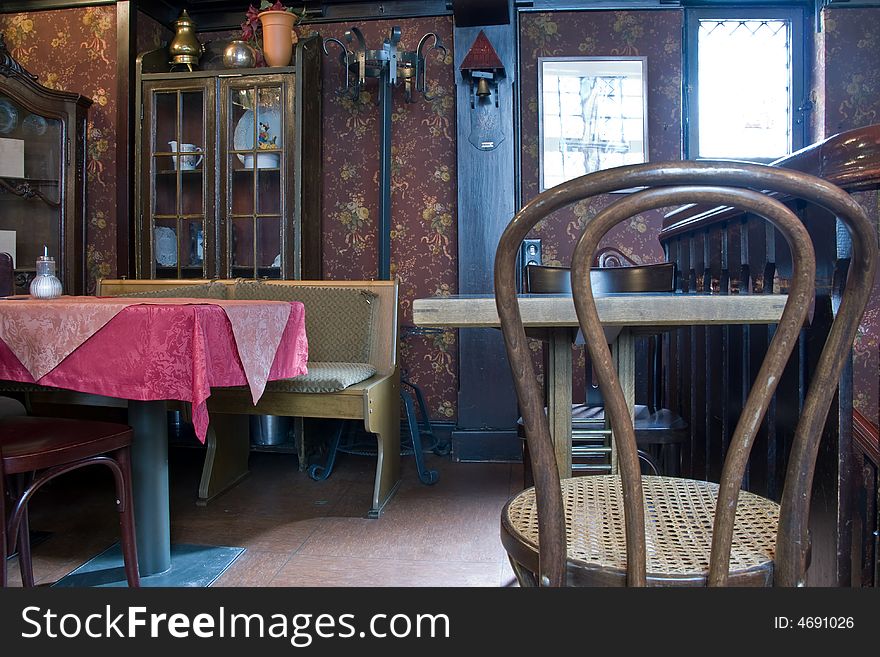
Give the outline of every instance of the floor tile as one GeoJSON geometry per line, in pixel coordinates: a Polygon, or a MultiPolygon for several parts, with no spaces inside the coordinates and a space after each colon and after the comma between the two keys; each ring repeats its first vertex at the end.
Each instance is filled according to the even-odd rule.
{"type": "MultiPolygon", "coordinates": [[[[420,483],[412,456],[403,457],[400,486],[380,519],[368,519],[376,457],[342,455],[328,480],[316,483],[298,469],[296,455],[255,452],[251,456],[249,477],[204,507],[195,504],[204,453],[198,449],[171,447],[169,459],[172,514],[172,538],[175,543],[242,547],[247,549],[217,581],[216,586],[505,586],[513,577],[498,537],[501,507],[521,482],[521,466],[492,463],[455,463],[450,458],[426,454],[427,467],[438,471],[438,483],[428,486],[420,483]]],[[[37,494],[30,504],[31,527],[52,534],[33,549],[36,584],[50,585],[118,540],[119,531],[111,478],[100,468],[88,468],[56,479],[37,494]]],[[[11,585],[20,586],[16,559],[7,562],[11,585]]]]}
{"type": "Polygon", "coordinates": [[[500,572],[500,563],[439,562],[435,561],[404,561],[392,559],[336,558],[302,555],[296,555],[288,561],[271,582],[271,586],[401,587],[414,587],[418,586],[433,587],[459,586],[464,587],[498,587],[500,572]]]}

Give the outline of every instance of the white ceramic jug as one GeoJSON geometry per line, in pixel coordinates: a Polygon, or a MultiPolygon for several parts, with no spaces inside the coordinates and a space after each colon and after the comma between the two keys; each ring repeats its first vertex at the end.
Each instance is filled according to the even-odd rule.
{"type": "MultiPolygon", "coordinates": [[[[181,155],[172,157],[175,169],[186,170],[193,170],[197,168],[203,159],[203,155],[181,155]],[[179,159],[179,167],[178,164],[178,157],[179,159]]],[[[183,153],[200,153],[200,148],[194,144],[184,143],[180,144],[178,149],[178,143],[175,139],[168,142],[172,151],[183,153]]]]}

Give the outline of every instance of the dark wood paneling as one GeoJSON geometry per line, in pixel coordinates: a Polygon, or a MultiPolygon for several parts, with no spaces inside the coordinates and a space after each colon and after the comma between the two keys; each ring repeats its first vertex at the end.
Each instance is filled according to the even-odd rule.
{"type": "Polygon", "coordinates": [[[297,76],[296,102],[299,107],[296,114],[300,123],[296,128],[301,131],[301,139],[297,141],[302,151],[297,158],[296,192],[295,197],[300,199],[300,207],[295,210],[301,215],[302,237],[301,245],[302,279],[323,279],[322,262],[323,221],[321,188],[322,182],[322,167],[313,164],[323,162],[322,147],[322,121],[309,121],[305,130],[302,117],[322,116],[321,71],[323,60],[320,40],[315,39],[303,44],[302,48],[296,50],[296,56],[303,58],[296,66],[302,73],[297,76]]]}
{"type": "MultiPolygon", "coordinates": [[[[459,294],[491,293],[493,289],[493,266],[495,250],[501,234],[515,212],[515,140],[514,136],[515,30],[511,25],[483,27],[506,70],[506,75],[499,83],[500,117],[506,138],[492,151],[480,151],[468,141],[471,127],[470,84],[458,71],[458,67],[480,31],[478,27],[454,28],[457,107],[458,222],[459,294]]],[[[460,330],[460,381],[458,403],[459,428],[470,430],[497,429],[510,430],[512,438],[517,416],[516,399],[500,332],[489,329],[460,330]]]]}
{"type": "Polygon", "coordinates": [[[116,10],[117,32],[117,96],[116,129],[117,133],[116,148],[116,193],[117,213],[116,236],[116,273],[118,277],[131,275],[130,267],[133,262],[133,251],[134,243],[131,218],[135,215],[132,191],[134,176],[133,170],[135,133],[135,97],[132,92],[135,87],[134,72],[134,60],[136,56],[137,11],[129,0],[117,2],[116,10]]]}
{"type": "Polygon", "coordinates": [[[880,550],[880,484],[880,428],[870,423],[859,411],[853,411],[853,437],[852,488],[853,496],[852,519],[852,550],[853,586],[880,586],[880,566],[878,566],[878,550],[880,550]]]}

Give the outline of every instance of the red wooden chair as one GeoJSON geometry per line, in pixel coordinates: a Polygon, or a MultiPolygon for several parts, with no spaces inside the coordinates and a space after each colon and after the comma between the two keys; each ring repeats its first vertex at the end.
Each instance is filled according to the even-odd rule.
{"type": "Polygon", "coordinates": [[[17,544],[22,582],[27,588],[34,585],[29,536],[27,505],[33,494],[44,484],[62,474],[90,465],[104,465],[113,472],[121,530],[121,542],[127,580],[130,587],[139,586],[131,488],[130,449],[133,430],[125,425],[94,421],[20,416],[0,417],[0,516],[5,520],[0,525],[0,553],[3,563],[0,569],[0,586],[7,586],[6,556],[15,552],[17,544]]]}

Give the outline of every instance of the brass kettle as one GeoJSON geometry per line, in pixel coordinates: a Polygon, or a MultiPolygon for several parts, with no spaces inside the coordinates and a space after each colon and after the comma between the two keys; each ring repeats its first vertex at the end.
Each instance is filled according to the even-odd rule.
{"type": "Polygon", "coordinates": [[[197,40],[195,32],[195,24],[188,14],[185,8],[175,23],[176,32],[169,45],[169,52],[171,59],[169,63],[174,64],[186,64],[192,71],[192,65],[197,65],[200,57],[204,50],[204,46],[197,40]]]}

